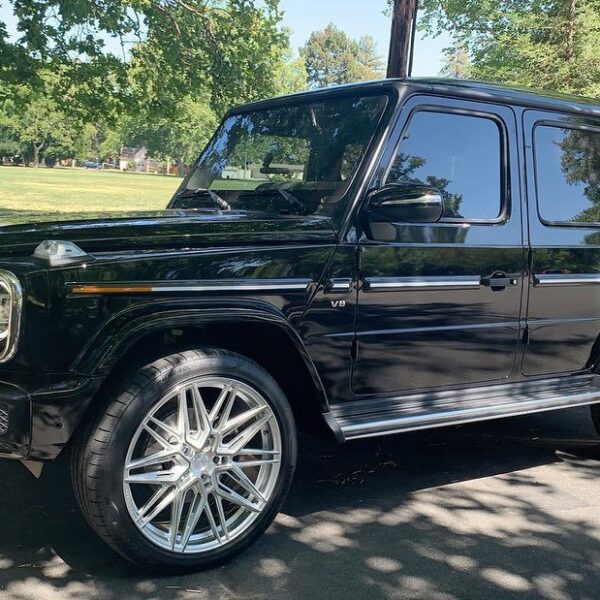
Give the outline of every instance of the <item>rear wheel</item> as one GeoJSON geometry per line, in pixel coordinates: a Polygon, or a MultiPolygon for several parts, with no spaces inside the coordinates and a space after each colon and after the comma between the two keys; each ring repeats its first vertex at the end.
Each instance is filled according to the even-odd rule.
{"type": "Polygon", "coordinates": [[[161,359],[137,372],[115,395],[106,408],[80,437],[74,454],[72,470],[76,494],[86,518],[101,537],[126,558],[143,567],[168,571],[196,570],[209,567],[229,559],[245,549],[265,530],[277,514],[290,486],[296,459],[296,433],[291,410],[280,387],[262,368],[240,355],[218,350],[184,352],[161,359]]]}

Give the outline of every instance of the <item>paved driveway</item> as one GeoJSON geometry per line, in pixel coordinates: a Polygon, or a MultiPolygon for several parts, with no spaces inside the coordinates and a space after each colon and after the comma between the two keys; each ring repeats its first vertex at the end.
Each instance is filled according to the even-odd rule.
{"type": "Polygon", "coordinates": [[[586,409],[567,411],[359,442],[340,447],[302,437],[300,466],[290,497],[275,524],[253,549],[227,566],[209,572],[182,577],[156,578],[133,570],[95,538],[76,511],[63,463],[50,465],[37,482],[18,464],[0,462],[0,598],[29,600],[52,599],[175,599],[268,598],[272,599],[355,598],[516,598],[597,599],[600,586],[600,449],[586,409]]]}

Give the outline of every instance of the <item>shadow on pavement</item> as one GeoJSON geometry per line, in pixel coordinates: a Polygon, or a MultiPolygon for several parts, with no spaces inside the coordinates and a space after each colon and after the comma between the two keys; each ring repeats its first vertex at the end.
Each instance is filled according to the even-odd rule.
{"type": "Polygon", "coordinates": [[[38,482],[17,463],[0,462],[0,598],[30,599],[149,598],[434,598],[549,598],[582,600],[596,598],[600,579],[600,448],[586,409],[573,410],[351,443],[342,447],[309,438],[301,438],[299,468],[290,496],[275,524],[251,550],[228,565],[212,571],[180,577],[158,578],[132,569],[95,537],[76,510],[64,459],[48,466],[38,482]]]}

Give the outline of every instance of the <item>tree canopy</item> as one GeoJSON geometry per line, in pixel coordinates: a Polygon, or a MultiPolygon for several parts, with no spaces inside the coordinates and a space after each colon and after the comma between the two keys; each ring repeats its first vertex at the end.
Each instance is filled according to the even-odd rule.
{"type": "Polygon", "coordinates": [[[278,0],[19,0],[5,0],[5,7],[13,11],[16,31],[9,32],[7,23],[0,22],[0,142],[9,154],[20,146],[37,165],[40,153],[72,156],[82,159],[115,158],[121,145],[144,144],[153,156],[189,162],[209,136],[219,115],[231,105],[275,94],[293,91],[306,85],[303,62],[292,58],[289,48],[289,31],[282,27],[278,0]]]}
{"type": "MultiPolygon", "coordinates": [[[[0,22],[0,77],[5,94],[12,83],[40,84],[39,70],[50,70],[57,75],[54,100],[95,116],[102,113],[105,117],[131,104],[157,100],[155,92],[168,86],[170,102],[188,96],[207,98],[213,108],[218,111],[229,105],[277,91],[276,73],[288,44],[288,34],[282,27],[278,0],[69,0],[7,0],[16,20],[17,36],[9,36],[6,24],[0,22]]],[[[161,94],[159,102],[165,101],[165,94],[161,94]]]]}
{"type": "MultiPolygon", "coordinates": [[[[454,39],[455,47],[462,54],[460,71],[468,77],[555,91],[561,91],[598,97],[600,90],[600,0],[479,0],[475,2],[467,0],[420,0],[420,27],[428,35],[436,36],[444,32],[450,32],[454,39]],[[471,61],[465,64],[465,52],[471,61]]],[[[450,59],[458,57],[449,52],[450,59]]]]}
{"type": "Polygon", "coordinates": [[[376,43],[371,36],[364,36],[357,40],[352,39],[344,32],[331,23],[322,30],[313,32],[306,44],[300,51],[305,63],[308,78],[308,82],[311,87],[320,87],[357,81],[381,78],[383,74],[383,61],[377,53],[376,43]]]}

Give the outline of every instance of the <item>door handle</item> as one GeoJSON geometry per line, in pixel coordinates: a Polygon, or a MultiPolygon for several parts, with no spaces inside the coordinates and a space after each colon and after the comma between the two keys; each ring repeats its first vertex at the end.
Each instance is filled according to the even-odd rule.
{"type": "Polygon", "coordinates": [[[495,272],[490,277],[481,277],[481,284],[487,287],[490,287],[492,291],[500,291],[510,286],[514,286],[518,285],[518,278],[509,277],[503,272],[495,272]]]}

